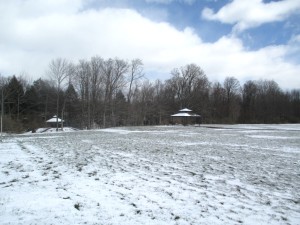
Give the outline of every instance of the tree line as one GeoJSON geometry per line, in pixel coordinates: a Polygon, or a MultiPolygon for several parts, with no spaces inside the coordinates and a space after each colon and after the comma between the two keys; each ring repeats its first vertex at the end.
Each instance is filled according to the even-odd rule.
{"type": "Polygon", "coordinates": [[[89,129],[118,126],[170,124],[171,119],[170,115],[185,107],[192,109],[196,113],[201,115],[203,123],[300,123],[300,90],[293,90],[283,91],[274,80],[250,80],[241,85],[239,81],[233,76],[226,77],[223,82],[211,82],[201,67],[195,64],[189,64],[172,70],[170,79],[151,81],[145,77],[142,60],[138,59],[127,61],[119,58],[111,59],[106,59],[96,56],[88,60],[80,60],[74,64],[66,59],[58,58],[51,61],[46,71],[46,79],[41,78],[31,82],[25,77],[20,76],[5,77],[0,75],[1,107],[1,118],[4,132],[21,132],[28,129],[32,130],[45,126],[45,121],[55,115],[65,120],[65,126],[70,126],[82,129],[89,129]]]}

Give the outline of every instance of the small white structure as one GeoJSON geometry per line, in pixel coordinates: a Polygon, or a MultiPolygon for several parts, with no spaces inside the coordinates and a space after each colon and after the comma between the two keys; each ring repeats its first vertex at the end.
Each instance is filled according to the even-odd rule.
{"type": "Polygon", "coordinates": [[[179,110],[179,112],[175,114],[171,115],[172,119],[172,123],[179,123],[185,125],[194,123],[195,124],[201,124],[201,116],[197,114],[191,112],[193,111],[187,108],[185,108],[183,109],[179,110]]]}
{"type": "Polygon", "coordinates": [[[55,115],[50,119],[45,122],[51,127],[55,127],[57,126],[57,122],[60,127],[61,125],[61,124],[65,121],[59,118],[55,115]]]}

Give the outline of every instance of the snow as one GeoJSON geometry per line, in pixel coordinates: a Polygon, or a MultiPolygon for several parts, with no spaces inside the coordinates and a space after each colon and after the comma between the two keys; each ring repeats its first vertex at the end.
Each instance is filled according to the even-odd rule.
{"type": "MultiPolygon", "coordinates": [[[[58,130],[57,132],[56,128],[46,127],[43,128],[39,128],[35,130],[35,133],[52,133],[56,132],[54,133],[61,132],[71,132],[78,131],[78,129],[70,127],[63,127],[63,131],[60,126],[58,129],[58,130]]],[[[31,134],[32,132],[31,130],[30,132],[26,132],[25,134],[31,134]]]]}
{"type": "Polygon", "coordinates": [[[178,126],[123,127],[89,131],[63,132],[14,135],[1,136],[0,149],[0,224],[300,224],[300,125],[208,125],[208,127],[178,126]]]}
{"type": "Polygon", "coordinates": [[[192,116],[188,113],[179,113],[172,115],[172,117],[188,117],[192,116]]]}

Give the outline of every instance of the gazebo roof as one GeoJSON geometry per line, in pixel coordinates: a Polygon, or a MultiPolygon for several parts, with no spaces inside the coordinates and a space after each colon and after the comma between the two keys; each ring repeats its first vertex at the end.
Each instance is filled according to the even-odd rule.
{"type": "Polygon", "coordinates": [[[187,108],[185,108],[178,111],[183,112],[191,112],[193,111],[187,108]]]}
{"type": "Polygon", "coordinates": [[[56,115],[55,114],[52,118],[46,121],[48,123],[53,123],[60,122],[64,122],[64,120],[61,120],[59,117],[58,119],[56,115]]]}
{"type": "Polygon", "coordinates": [[[200,117],[200,115],[194,113],[190,113],[193,111],[187,108],[185,108],[178,111],[180,112],[172,115],[170,116],[175,117],[200,117]]]}
{"type": "Polygon", "coordinates": [[[188,113],[178,113],[170,116],[174,117],[188,117],[192,116],[188,113]]]}

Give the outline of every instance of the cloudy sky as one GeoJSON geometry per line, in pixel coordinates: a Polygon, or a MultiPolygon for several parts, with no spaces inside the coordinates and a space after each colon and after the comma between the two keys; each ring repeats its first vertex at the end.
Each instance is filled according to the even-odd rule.
{"type": "Polygon", "coordinates": [[[184,66],[189,63],[195,63],[202,67],[210,81],[217,81],[222,82],[226,76],[233,76],[240,80],[242,84],[247,80],[270,79],[274,80],[284,89],[300,88],[300,0],[284,0],[280,1],[260,0],[0,0],[0,74],[7,76],[24,74],[34,79],[46,77],[45,73],[51,60],[58,57],[66,58],[75,62],[98,55],[104,58],[119,58],[128,60],[139,58],[143,60],[146,76],[150,79],[169,79],[172,68],[184,66]]]}

